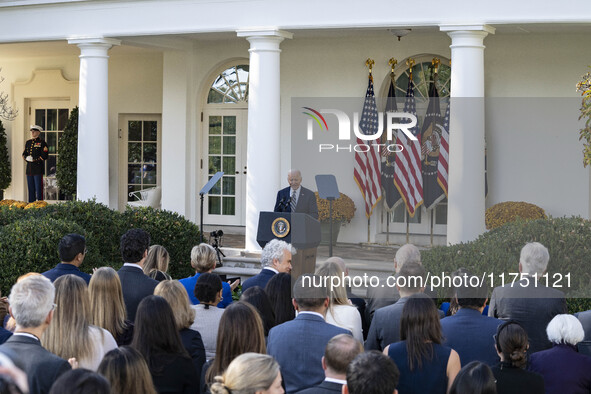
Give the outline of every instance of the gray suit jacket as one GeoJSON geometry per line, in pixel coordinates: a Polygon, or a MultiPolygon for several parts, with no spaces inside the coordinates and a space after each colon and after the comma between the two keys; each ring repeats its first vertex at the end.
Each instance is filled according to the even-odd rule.
{"type": "Polygon", "coordinates": [[[327,323],[319,316],[301,312],[295,319],[273,327],[269,332],[267,344],[267,353],[275,358],[279,364],[287,394],[295,393],[307,388],[320,384],[325,377],[321,362],[328,341],[333,337],[339,334],[351,334],[351,332],[327,323]]]}
{"type": "Polygon", "coordinates": [[[41,346],[40,341],[29,337],[18,335],[13,335],[4,344],[0,346],[0,352],[4,353],[12,359],[14,363],[26,373],[30,392],[30,394],[40,394],[49,393],[52,385],[59,376],[71,369],[70,363],[48,351],[41,346]]]}
{"type": "Polygon", "coordinates": [[[566,314],[567,310],[564,292],[543,286],[538,281],[537,286],[531,277],[527,282],[523,280],[494,289],[490,301],[488,315],[503,320],[514,320],[521,324],[527,332],[530,345],[529,354],[550,348],[551,344],[547,337],[546,328],[549,322],[558,314],[566,314]]]}
{"type": "Polygon", "coordinates": [[[124,302],[126,307],[128,320],[134,322],[137,309],[139,304],[143,298],[153,294],[155,288],[159,282],[145,275],[141,269],[135,267],[123,266],[118,272],[122,287],[124,302]]]}
{"type": "Polygon", "coordinates": [[[585,333],[584,341],[591,341],[591,310],[587,310],[589,311],[585,311],[577,313],[574,315],[578,318],[582,325],[585,333]]]}
{"type": "Polygon", "coordinates": [[[399,299],[396,303],[376,310],[371,323],[365,346],[365,351],[374,350],[382,351],[384,348],[392,343],[400,341],[400,321],[404,305],[409,297],[405,297],[399,299]]]}

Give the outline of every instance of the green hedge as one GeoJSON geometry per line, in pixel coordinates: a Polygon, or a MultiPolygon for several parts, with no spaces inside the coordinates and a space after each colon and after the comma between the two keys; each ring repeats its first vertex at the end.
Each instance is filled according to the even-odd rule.
{"type": "MultiPolygon", "coordinates": [[[[567,294],[570,313],[591,308],[591,222],[574,216],[573,218],[555,218],[526,221],[520,220],[507,224],[483,234],[473,242],[459,244],[447,247],[436,247],[421,253],[423,262],[428,270],[434,275],[443,272],[448,274],[463,266],[479,276],[485,272],[494,274],[494,286],[500,285],[499,274],[505,273],[505,282],[510,278],[508,274],[517,272],[521,248],[528,242],[538,241],[548,248],[550,255],[548,270],[550,276],[556,273],[564,275],[570,273],[570,288],[564,287],[560,289],[567,294]]],[[[561,283],[566,286],[566,278],[561,283]]],[[[440,296],[445,296],[443,288],[440,296]]]]}
{"type": "Polygon", "coordinates": [[[149,208],[129,209],[122,214],[94,201],[86,202],[74,201],[51,205],[45,208],[24,210],[0,206],[0,290],[7,295],[12,285],[19,276],[28,272],[42,272],[51,268],[59,262],[57,247],[59,241],[66,233],[78,233],[84,235],[87,240],[88,253],[80,270],[91,273],[93,267],[110,266],[117,269],[123,264],[119,250],[120,237],[130,228],[141,228],[151,234],[151,243],[163,245],[169,252],[171,256],[169,271],[173,278],[179,279],[194,274],[190,266],[190,250],[199,242],[199,230],[198,226],[173,212],[149,208]]]}

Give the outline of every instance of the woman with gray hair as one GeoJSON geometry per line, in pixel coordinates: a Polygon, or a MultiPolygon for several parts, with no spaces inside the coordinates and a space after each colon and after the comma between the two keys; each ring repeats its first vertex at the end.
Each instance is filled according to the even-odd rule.
{"type": "Polygon", "coordinates": [[[566,314],[559,314],[552,319],[548,325],[546,331],[553,348],[531,354],[529,369],[542,375],[545,383],[546,393],[567,393],[571,394],[591,392],[591,357],[577,353],[576,345],[584,339],[584,331],[580,322],[576,317],[566,314]]]}
{"type": "MultiPolygon", "coordinates": [[[[193,269],[195,269],[196,274],[193,276],[179,280],[179,281],[186,289],[189,299],[193,305],[199,304],[199,300],[195,296],[195,286],[199,277],[203,273],[211,273],[215,268],[217,260],[216,250],[211,245],[204,243],[202,243],[192,248],[191,253],[191,265],[193,269]]],[[[236,281],[230,284],[231,283],[222,282],[223,288],[222,298],[217,307],[224,308],[232,302],[232,292],[238,285],[238,279],[236,281]]]]}

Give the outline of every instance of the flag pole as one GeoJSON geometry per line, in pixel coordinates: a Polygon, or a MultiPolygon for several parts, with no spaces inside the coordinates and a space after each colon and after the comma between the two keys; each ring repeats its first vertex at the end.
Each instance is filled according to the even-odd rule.
{"type": "Polygon", "coordinates": [[[368,218],[367,236],[367,243],[370,243],[370,218],[368,218]]]}
{"type": "Polygon", "coordinates": [[[431,209],[431,215],[430,232],[430,245],[432,248],[433,244],[433,233],[434,227],[433,222],[434,218],[433,213],[434,209],[431,209]]]}
{"type": "Polygon", "coordinates": [[[406,222],[406,242],[408,245],[409,241],[409,219],[408,210],[405,210],[406,222]]]}
{"type": "Polygon", "coordinates": [[[389,230],[390,216],[390,212],[387,212],[386,217],[387,221],[386,228],[387,233],[386,238],[386,244],[388,245],[390,244],[389,239],[389,230]]]}

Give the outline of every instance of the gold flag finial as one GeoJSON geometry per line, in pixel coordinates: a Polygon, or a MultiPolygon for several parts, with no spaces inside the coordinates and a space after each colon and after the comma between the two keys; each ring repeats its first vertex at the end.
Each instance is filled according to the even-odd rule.
{"type": "Polygon", "coordinates": [[[366,67],[370,68],[369,69],[369,78],[373,80],[373,74],[372,76],[373,67],[375,63],[374,59],[368,58],[365,63],[366,67]]]}
{"type": "Polygon", "coordinates": [[[416,62],[415,61],[413,58],[410,58],[406,60],[406,64],[409,68],[409,77],[412,81],[412,76],[413,76],[412,72],[412,68],[413,68],[416,62]]]}
{"type": "Polygon", "coordinates": [[[434,67],[434,73],[436,74],[438,73],[438,69],[441,62],[439,58],[435,57],[434,57],[431,62],[433,67],[434,67]]]}
{"type": "Polygon", "coordinates": [[[392,57],[392,58],[389,59],[388,64],[389,64],[391,68],[391,72],[392,74],[394,73],[394,69],[397,64],[398,63],[396,59],[392,57]]]}

